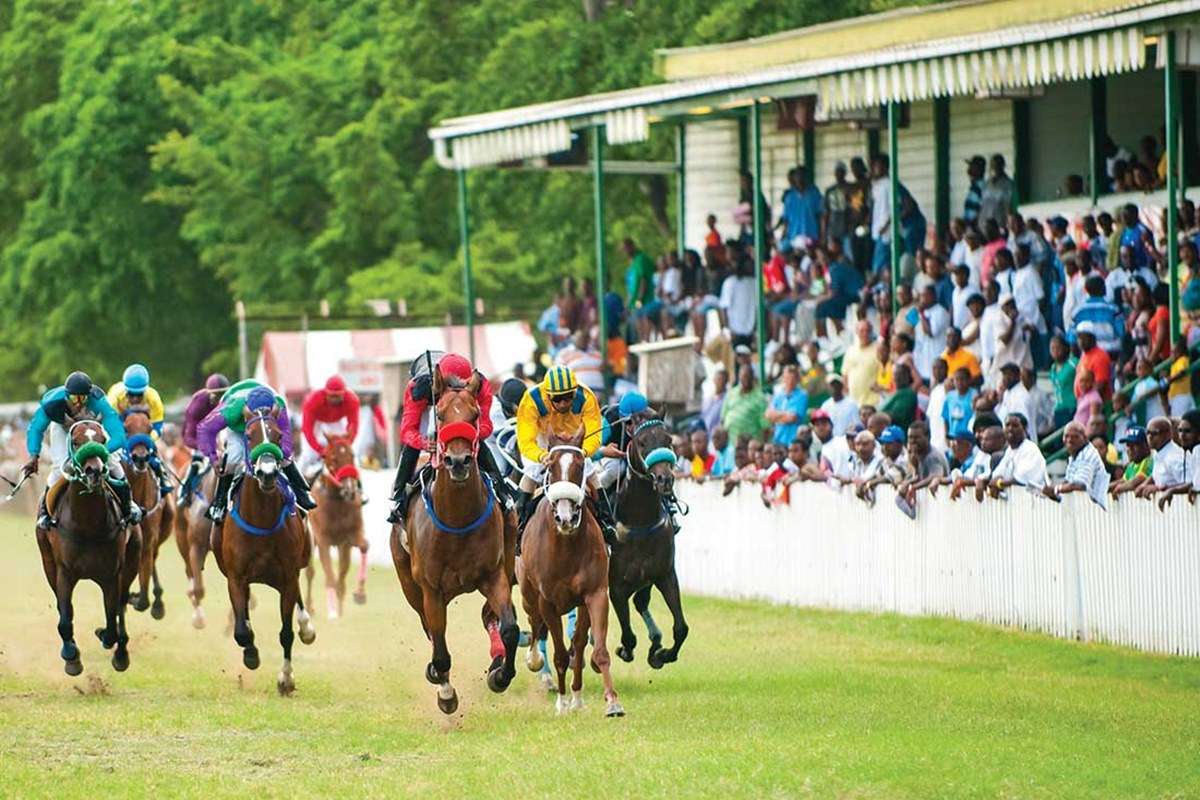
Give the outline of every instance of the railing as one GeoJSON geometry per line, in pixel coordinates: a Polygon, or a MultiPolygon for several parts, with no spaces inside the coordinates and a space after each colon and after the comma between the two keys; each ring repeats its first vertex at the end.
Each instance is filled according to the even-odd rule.
{"type": "Polygon", "coordinates": [[[1018,487],[1004,500],[949,499],[943,490],[936,499],[921,493],[915,522],[895,508],[891,488],[881,486],[875,507],[868,507],[848,490],[836,491],[818,483],[793,485],[790,506],[765,509],[755,486],[747,484],[723,499],[718,484],[684,484],[677,491],[692,508],[676,541],[678,569],[684,590],[730,598],[757,598],[786,604],[920,615],[936,615],[1039,630],[1059,637],[1104,641],[1165,653],[1200,656],[1200,510],[1179,498],[1163,513],[1152,502],[1126,497],[1105,512],[1080,493],[1057,503],[1018,487]]]}

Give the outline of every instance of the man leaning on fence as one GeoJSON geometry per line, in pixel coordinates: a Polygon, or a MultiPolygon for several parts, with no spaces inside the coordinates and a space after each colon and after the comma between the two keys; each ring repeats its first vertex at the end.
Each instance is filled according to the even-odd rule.
{"type": "Polygon", "coordinates": [[[1107,509],[1107,494],[1110,478],[1102,459],[1094,446],[1089,442],[1083,424],[1072,420],[1064,429],[1063,440],[1069,454],[1069,459],[1063,481],[1046,485],[1042,490],[1047,497],[1058,499],[1064,494],[1082,491],[1101,507],[1107,509]]]}

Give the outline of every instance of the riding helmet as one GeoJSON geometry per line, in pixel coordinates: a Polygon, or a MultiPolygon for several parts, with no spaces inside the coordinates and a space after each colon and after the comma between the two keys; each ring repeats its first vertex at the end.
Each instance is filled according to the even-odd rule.
{"type": "Polygon", "coordinates": [[[150,383],[150,376],[147,368],[140,364],[135,363],[126,368],[123,375],[123,381],[126,391],[131,393],[138,394],[144,393],[150,383]]]}
{"type": "Polygon", "coordinates": [[[618,407],[621,417],[628,417],[634,414],[646,411],[648,407],[648,401],[644,394],[637,391],[629,391],[622,396],[618,407]]]}
{"type": "Polygon", "coordinates": [[[329,377],[325,383],[324,388],[327,393],[334,394],[340,394],[346,392],[346,385],[344,379],[335,374],[329,377]]]}
{"type": "Polygon", "coordinates": [[[543,391],[550,396],[554,396],[566,394],[575,390],[578,384],[574,372],[567,366],[554,366],[547,371],[542,383],[543,391]]]}
{"type": "Polygon", "coordinates": [[[526,384],[518,378],[509,378],[503,382],[498,393],[502,409],[506,417],[515,416],[516,410],[527,390],[526,384]]]}
{"type": "Polygon", "coordinates": [[[69,395],[89,395],[93,387],[93,382],[87,374],[81,371],[73,371],[65,380],[64,387],[69,395]]]}
{"type": "Polygon", "coordinates": [[[473,369],[468,359],[460,355],[453,353],[448,353],[438,362],[437,367],[438,371],[445,377],[451,377],[456,378],[462,381],[469,381],[472,375],[473,369]]]}
{"type": "Polygon", "coordinates": [[[205,388],[211,390],[227,388],[230,384],[228,378],[222,374],[218,373],[213,373],[206,379],[205,388]]]}
{"type": "Polygon", "coordinates": [[[245,405],[249,410],[253,411],[264,408],[269,408],[275,404],[276,398],[274,393],[271,389],[261,386],[251,389],[246,398],[245,405]]]}

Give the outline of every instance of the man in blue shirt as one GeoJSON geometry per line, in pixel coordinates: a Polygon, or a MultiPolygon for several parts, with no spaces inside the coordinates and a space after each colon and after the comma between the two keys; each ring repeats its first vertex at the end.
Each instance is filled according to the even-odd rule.
{"type": "Polygon", "coordinates": [[[783,193],[783,213],[776,227],[784,227],[785,233],[784,240],[780,248],[781,252],[788,252],[799,244],[796,239],[803,237],[814,242],[819,241],[821,236],[820,223],[823,212],[823,199],[821,194],[809,181],[807,167],[798,166],[789,172],[790,187],[783,193]]]}
{"type": "Polygon", "coordinates": [[[978,393],[971,385],[971,376],[969,370],[965,367],[961,367],[953,374],[954,389],[946,394],[942,410],[942,417],[945,424],[947,438],[953,438],[961,432],[970,432],[972,419],[974,414],[973,405],[978,393]]]}
{"type": "Polygon", "coordinates": [[[792,442],[799,427],[806,420],[808,399],[807,394],[798,385],[799,373],[796,365],[787,365],[782,374],[782,389],[774,395],[765,414],[768,421],[774,426],[772,441],[785,447],[792,442]]]}
{"type": "Polygon", "coordinates": [[[1129,247],[1131,251],[1134,272],[1150,264],[1151,258],[1147,248],[1147,238],[1153,241],[1152,235],[1149,229],[1139,221],[1137,206],[1131,203],[1125,205],[1121,211],[1123,229],[1120,236],[1119,247],[1129,247]]]}
{"type": "Polygon", "coordinates": [[[731,474],[735,468],[734,453],[735,449],[733,444],[729,440],[728,432],[724,427],[718,426],[713,429],[711,436],[711,449],[715,456],[710,472],[711,477],[721,477],[731,474]]]}
{"type": "Polygon", "coordinates": [[[1098,345],[1111,355],[1120,353],[1124,331],[1124,316],[1117,307],[1106,300],[1106,280],[1094,272],[1086,278],[1084,286],[1088,298],[1074,310],[1068,329],[1068,342],[1075,343],[1077,336],[1077,327],[1084,322],[1091,322],[1094,328],[1098,345]]]}

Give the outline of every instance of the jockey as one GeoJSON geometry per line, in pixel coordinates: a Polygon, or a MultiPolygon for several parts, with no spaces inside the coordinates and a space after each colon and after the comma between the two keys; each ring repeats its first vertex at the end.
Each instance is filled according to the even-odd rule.
{"type": "Polygon", "coordinates": [[[201,470],[205,458],[199,447],[197,432],[198,425],[218,404],[221,397],[230,384],[227,377],[216,372],[207,378],[204,387],[193,394],[185,410],[182,437],[183,444],[192,451],[190,464],[179,489],[179,504],[184,507],[189,504],[196,480],[201,470]]]}
{"type": "MultiPolygon", "coordinates": [[[[598,402],[590,389],[579,384],[572,369],[562,366],[554,366],[546,374],[541,384],[526,391],[517,409],[517,437],[519,450],[525,465],[519,488],[520,530],[534,509],[532,497],[542,478],[550,458],[546,445],[551,434],[569,438],[583,431],[582,451],[589,458],[601,447],[602,421],[598,402]]],[[[607,509],[596,505],[597,517],[607,540],[613,535],[613,523],[607,509]]],[[[594,480],[589,474],[588,481],[594,485],[594,480]]]]}
{"type": "MultiPolygon", "coordinates": [[[[107,392],[107,399],[123,421],[131,411],[145,412],[149,418],[152,428],[151,436],[156,441],[161,435],[164,419],[164,407],[160,395],[150,384],[150,376],[147,368],[136,362],[125,369],[122,380],[112,385],[107,392]]],[[[166,478],[162,463],[156,449],[151,452],[149,463],[157,479],[161,495],[170,494],[171,488],[166,478]]]]}
{"type": "MultiPolygon", "coordinates": [[[[609,503],[615,503],[616,498],[615,487],[619,478],[623,476],[627,468],[626,449],[639,425],[655,417],[655,411],[649,407],[648,399],[638,391],[630,391],[623,395],[619,404],[607,407],[604,411],[604,432],[603,445],[593,457],[599,462],[597,481],[609,503]]],[[[663,507],[669,518],[673,532],[677,534],[680,529],[677,519],[678,503],[673,494],[663,499],[663,507]]]]}
{"type": "Polygon", "coordinates": [[[308,511],[316,507],[309,493],[307,484],[292,459],[292,438],[289,418],[284,400],[271,389],[256,381],[248,379],[237,383],[227,389],[216,408],[199,424],[197,432],[199,447],[212,463],[217,463],[217,440],[221,432],[227,429],[232,433],[225,438],[225,453],[221,468],[221,475],[217,490],[207,513],[208,518],[216,522],[223,520],[230,487],[236,472],[243,467],[246,458],[244,409],[255,411],[276,406],[281,410],[277,420],[281,433],[280,447],[285,458],[281,468],[295,495],[297,504],[308,511]]]}
{"type": "Polygon", "coordinates": [[[508,489],[515,490],[515,473],[520,468],[521,460],[516,437],[516,414],[517,408],[527,389],[526,383],[516,378],[509,378],[502,384],[498,394],[499,402],[493,405],[492,419],[494,428],[492,435],[487,441],[501,474],[509,483],[508,489]]]}
{"type": "MultiPolygon", "coordinates": [[[[433,401],[433,379],[430,370],[413,376],[406,387],[400,429],[400,438],[403,447],[392,488],[392,508],[387,519],[392,524],[403,523],[407,512],[407,486],[411,482],[420,453],[432,447],[427,434],[433,431],[425,417],[433,401]]],[[[491,436],[493,429],[491,416],[492,398],[490,383],[481,373],[477,373],[466,357],[451,352],[436,358],[429,352],[413,363],[418,369],[421,364],[431,364],[444,378],[465,383],[476,373],[480,379],[480,388],[477,400],[479,408],[478,433],[481,442],[491,436]]],[[[502,502],[507,500],[509,493],[489,447],[483,446],[478,449],[478,467],[491,478],[493,488],[502,502]]]]}
{"type": "Polygon", "coordinates": [[[323,466],[322,458],[330,438],[343,437],[352,445],[357,436],[359,425],[360,401],[356,393],[346,387],[344,380],[339,375],[332,375],[325,383],[324,387],[315,389],[306,396],[301,407],[303,435],[307,446],[298,459],[302,473],[310,480],[323,466]]]}
{"type": "Polygon", "coordinates": [[[51,469],[46,486],[39,504],[37,526],[44,530],[55,525],[46,504],[47,493],[63,476],[70,459],[69,427],[79,421],[99,419],[109,439],[104,443],[109,452],[107,466],[110,485],[120,500],[127,524],[135,524],[140,521],[141,511],[134,502],[118,453],[125,443],[125,431],[120,419],[103,392],[84,372],[71,372],[62,386],[47,391],[43,396],[27,430],[26,445],[30,458],[21,468],[25,476],[37,473],[44,434],[49,428],[51,469]]]}

